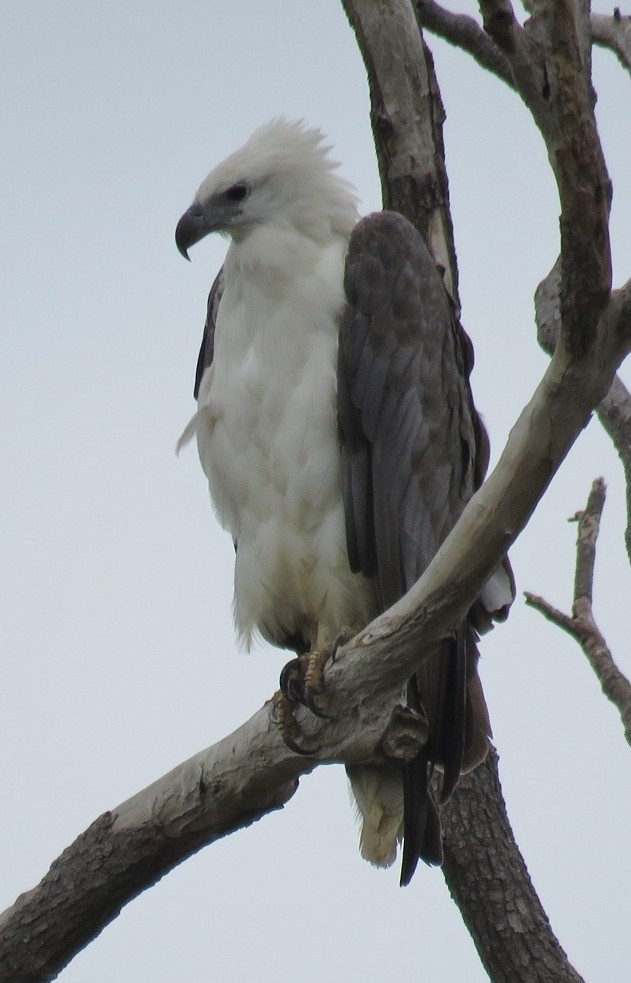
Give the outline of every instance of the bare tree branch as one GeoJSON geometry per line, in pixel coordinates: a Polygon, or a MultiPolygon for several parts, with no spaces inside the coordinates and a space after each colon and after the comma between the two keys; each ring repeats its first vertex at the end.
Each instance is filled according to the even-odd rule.
{"type": "MultiPolygon", "coordinates": [[[[561,312],[565,345],[586,351],[594,340],[587,333],[583,344],[577,311],[589,307],[592,331],[598,322],[610,288],[610,263],[607,231],[609,184],[593,118],[593,94],[591,89],[588,32],[575,19],[573,10],[564,6],[565,21],[559,24],[559,11],[552,11],[556,20],[548,34],[545,16],[524,32],[516,24],[508,4],[488,4],[488,13],[498,36],[494,39],[506,47],[504,54],[544,136],[557,179],[562,205],[562,259],[560,266],[564,301],[561,312]],[[589,283],[576,276],[587,262],[590,266],[589,283]],[[586,212],[581,213],[581,190],[590,201],[586,212]],[[519,36],[519,47],[510,39],[513,31],[519,36]],[[574,41],[573,47],[567,48],[567,40],[574,41]]],[[[494,907],[494,901],[505,896],[486,867],[486,877],[477,877],[476,860],[482,844],[475,836],[465,835],[464,868],[445,867],[445,873],[484,962],[494,979],[517,979],[501,975],[506,950],[513,929],[521,934],[524,922],[507,926],[506,906],[494,907]],[[482,885],[477,905],[462,887],[473,882],[482,885]]],[[[548,925],[544,935],[554,954],[552,958],[525,958],[523,951],[516,963],[533,967],[533,978],[554,979],[576,978],[548,925]]],[[[522,861],[508,825],[501,816],[494,817],[511,846],[494,871],[511,870],[518,879],[515,889],[529,898],[531,912],[539,905],[528,879],[520,879],[522,861]]],[[[379,50],[379,38],[361,21],[362,5],[346,3],[372,81],[374,77],[373,50],[379,50]]],[[[476,774],[481,803],[498,806],[499,782],[494,788],[485,769],[476,774]]],[[[488,52],[469,22],[457,22],[472,45],[488,52]]],[[[468,785],[465,779],[451,801],[456,810],[468,785]]],[[[541,928],[534,914],[530,926],[537,925],[535,947],[541,940],[541,928]]],[[[446,826],[446,855],[451,850],[450,829],[446,826]]],[[[482,853],[488,860],[489,851],[483,847],[482,853]]],[[[424,12],[417,7],[421,23],[424,12]]],[[[431,167],[425,160],[418,166],[431,167]]],[[[379,149],[379,132],[375,134],[379,149]]]]}
{"type": "Polygon", "coordinates": [[[103,814],[55,861],[38,887],[22,895],[0,918],[0,982],[5,983],[38,983],[54,979],[62,968],[117,915],[127,902],[159,880],[161,876],[205,845],[234,830],[247,826],[266,812],[279,808],[290,798],[297,786],[295,762],[305,771],[314,766],[278,746],[278,734],[265,707],[247,725],[206,752],[201,753],[113,811],[103,814]],[[260,751],[259,735],[267,732],[277,739],[266,750],[265,786],[251,765],[260,751]],[[246,768],[248,755],[253,756],[246,768]]]}
{"type": "Polygon", "coordinates": [[[420,25],[455,46],[470,54],[479,65],[494,74],[512,88],[515,88],[509,64],[499,48],[473,17],[463,14],[457,14],[447,10],[433,0],[417,0],[416,11],[420,25]]]}
{"type": "MultiPolygon", "coordinates": [[[[590,33],[592,42],[611,50],[616,54],[622,66],[631,72],[631,17],[623,15],[618,7],[614,8],[612,15],[590,13],[586,0],[581,0],[585,17],[589,16],[590,33]]],[[[522,0],[524,8],[530,12],[534,12],[536,5],[536,0],[522,0]]]]}
{"type": "MultiPolygon", "coordinates": [[[[511,69],[501,50],[475,19],[465,14],[454,13],[433,0],[417,0],[416,7],[419,23],[434,34],[471,55],[480,66],[494,74],[513,89],[514,85],[511,69]]],[[[613,16],[591,13],[590,20],[591,39],[594,43],[615,53],[623,67],[631,73],[631,17],[622,15],[619,8],[615,8],[613,16]]],[[[510,19],[509,5],[504,4],[501,13],[499,7],[493,16],[497,18],[495,29],[499,30],[502,17],[510,19]]],[[[536,3],[524,1],[524,7],[534,13],[536,3]]]]}
{"type": "MultiPolygon", "coordinates": [[[[492,979],[503,979],[501,964],[529,966],[533,980],[547,980],[551,967],[556,979],[578,980],[545,919],[545,915],[531,883],[508,821],[497,772],[497,760],[493,758],[489,765],[462,780],[447,808],[448,819],[444,825],[445,861],[443,870],[450,890],[458,904],[485,966],[493,970],[492,979]],[[482,822],[471,823],[471,789],[477,812],[497,825],[492,830],[482,822]],[[525,914],[519,925],[506,914],[515,904],[525,914]],[[531,959],[534,950],[541,955],[544,949],[551,958],[531,959]]],[[[398,50],[400,43],[401,18],[394,15],[401,4],[368,4],[347,2],[345,6],[357,36],[369,76],[373,119],[388,120],[388,125],[373,126],[384,187],[399,190],[404,186],[413,194],[421,186],[440,187],[440,179],[427,180],[426,176],[436,173],[436,159],[443,158],[442,133],[429,131],[427,113],[423,117],[426,134],[413,153],[403,157],[413,178],[403,185],[396,167],[391,168],[392,153],[399,135],[398,127],[407,117],[414,118],[417,96],[414,90],[400,85],[390,68],[393,61],[382,53],[381,36],[386,32],[389,50],[398,50]]],[[[408,216],[422,230],[428,229],[434,209],[443,207],[447,200],[446,188],[443,198],[436,204],[432,196],[423,194],[411,209],[408,197],[398,194],[395,202],[391,197],[385,200],[408,216]]],[[[431,85],[438,91],[427,50],[418,37],[415,45],[406,28],[406,61],[412,60],[418,77],[432,79],[431,85]]],[[[403,143],[410,139],[404,129],[403,143]]]]}
{"type": "Polygon", "coordinates": [[[600,529],[600,523],[606,497],[606,488],[604,479],[600,478],[593,482],[585,509],[581,512],[577,512],[572,520],[578,522],[577,550],[575,574],[573,614],[577,614],[580,607],[584,606],[586,601],[591,608],[593,597],[593,584],[596,553],[596,545],[600,529]]]}
{"type": "Polygon", "coordinates": [[[578,8],[569,0],[537,0],[533,5],[533,14],[522,28],[516,20],[509,0],[480,0],[485,27],[509,60],[517,89],[528,106],[545,140],[549,160],[557,182],[561,206],[560,229],[561,235],[560,304],[562,340],[565,346],[577,346],[577,352],[586,351],[611,286],[611,263],[608,234],[608,206],[611,190],[594,120],[591,81],[582,51],[582,33],[578,8]]]}
{"type": "MultiPolygon", "coordinates": [[[[298,715],[308,746],[320,746],[317,758],[297,757],[284,746],[269,703],[228,738],[184,764],[95,823],[52,867],[38,888],[21,897],[0,919],[0,980],[48,980],[133,897],[198,848],[280,806],[293,794],[298,777],[324,761],[354,763],[378,757],[392,707],[403,684],[438,640],[452,633],[527,521],[567,451],[610,386],[615,370],[631,346],[628,299],[621,290],[610,295],[606,179],[591,109],[589,81],[574,16],[566,0],[546,1],[524,29],[511,20],[507,3],[485,3],[495,37],[544,134],[561,193],[560,340],[541,383],[515,425],[498,466],[468,507],[422,578],[409,593],[345,647],[326,671],[327,690],[320,701],[332,720],[324,722],[304,712],[298,715]]],[[[365,56],[367,48],[380,52],[380,61],[369,61],[374,127],[387,202],[414,218],[424,228],[457,293],[446,180],[441,173],[440,112],[434,112],[435,80],[414,23],[411,0],[383,0],[370,4],[346,1],[365,56]],[[402,67],[412,70],[413,84],[407,84],[402,67]]],[[[473,832],[467,824],[467,795],[475,787],[482,805],[503,809],[491,766],[465,780],[447,814],[446,871],[488,967],[498,956],[491,951],[504,937],[544,932],[544,918],[523,918],[519,903],[514,911],[496,903],[497,879],[480,876],[481,853],[472,848],[473,832]],[[490,924],[483,930],[473,907],[483,907],[490,924]],[[467,890],[469,877],[480,880],[473,900],[467,890]],[[459,836],[468,843],[468,852],[458,850],[459,836]]],[[[528,980],[576,979],[552,935],[545,959],[528,967],[528,980]]],[[[508,826],[508,850],[517,851],[508,826]]],[[[532,894],[529,884],[521,880],[519,890],[532,894]]],[[[499,862],[494,877],[507,877],[499,862]]]]}
{"type": "Polygon", "coordinates": [[[366,66],[371,102],[371,118],[382,188],[383,206],[404,214],[419,230],[430,247],[438,266],[443,269],[446,289],[459,310],[457,266],[451,217],[442,132],[444,112],[434,73],[431,54],[425,46],[418,28],[411,0],[381,0],[368,4],[359,0],[342,0],[366,66]]]}
{"type": "MultiPolygon", "coordinates": [[[[483,66],[514,87],[510,64],[490,37],[473,18],[447,11],[432,0],[419,0],[417,7],[420,22],[438,35],[469,52],[483,66]]],[[[620,378],[615,376],[610,390],[597,409],[600,421],[612,440],[621,458],[625,474],[627,493],[627,525],[625,536],[628,555],[631,560],[631,396],[620,378]]],[[[560,260],[538,288],[535,297],[538,338],[543,349],[551,355],[557,342],[561,320],[560,313],[560,260]]],[[[631,65],[631,18],[621,16],[618,8],[612,17],[592,13],[590,22],[594,41],[623,52],[627,66],[631,65]]],[[[512,10],[508,4],[485,4],[486,9],[492,8],[489,13],[489,27],[497,23],[505,34],[507,20],[516,31],[512,10]]],[[[534,12],[536,3],[526,3],[525,7],[534,12]]]]}
{"type": "Polygon", "coordinates": [[[624,727],[626,740],[631,744],[631,683],[618,668],[593,616],[592,599],[596,546],[606,491],[603,479],[597,479],[593,484],[585,510],[576,514],[575,518],[578,522],[577,550],[573,606],[571,616],[564,613],[539,596],[529,593],[525,593],[526,603],[542,613],[546,619],[564,630],[579,643],[599,681],[604,695],[618,708],[624,727]]]}
{"type": "Polygon", "coordinates": [[[442,812],[445,841],[445,858],[443,867],[450,892],[456,901],[474,941],[481,960],[493,983],[513,983],[523,980],[535,983],[579,983],[582,979],[569,962],[553,932],[546,914],[533,887],[523,858],[515,846],[499,783],[497,755],[493,750],[482,765],[461,780],[457,791],[442,812]]]}
{"type": "Polygon", "coordinates": [[[597,412],[600,422],[612,441],[620,457],[625,475],[627,522],[625,532],[625,541],[628,557],[631,562],[631,393],[617,374],[608,393],[599,406],[597,412]]]}
{"type": "MultiPolygon", "coordinates": [[[[593,407],[609,385],[612,372],[628,344],[612,311],[603,318],[596,362],[557,350],[537,391],[515,425],[498,466],[470,504],[415,588],[341,650],[335,662],[327,666],[327,689],[320,701],[332,720],[324,722],[305,712],[298,718],[310,745],[320,744],[318,761],[356,763],[374,758],[389,721],[389,713],[403,683],[418,666],[420,654],[431,651],[438,640],[453,631],[524,525],[593,407]]],[[[294,791],[296,778],[314,767],[317,760],[297,757],[284,746],[268,703],[246,724],[228,738],[179,767],[99,821],[53,867],[39,888],[22,897],[0,918],[0,981],[11,980],[27,958],[35,968],[29,976],[22,968],[20,980],[47,980],[117,913],[121,906],[195,850],[232,830],[252,822],[267,809],[280,807],[294,791]],[[53,903],[49,919],[38,918],[45,897],[53,903]]],[[[486,889],[493,893],[493,881],[487,878],[486,889]]]]}
{"type": "Polygon", "coordinates": [[[593,42],[614,52],[623,67],[631,74],[631,16],[623,16],[618,8],[615,8],[612,16],[593,13],[591,17],[591,25],[593,42]]]}
{"type": "MultiPolygon", "coordinates": [[[[604,429],[612,441],[620,457],[624,469],[626,492],[627,524],[625,532],[625,540],[628,557],[631,562],[631,393],[617,374],[613,380],[610,389],[597,408],[596,412],[604,429]]],[[[560,321],[559,293],[560,285],[560,264],[558,259],[551,271],[538,286],[535,295],[535,308],[538,342],[549,355],[553,353],[559,335],[560,321]]],[[[622,330],[629,330],[629,312],[631,308],[631,279],[618,293],[623,312],[622,320],[628,326],[622,330]]]]}

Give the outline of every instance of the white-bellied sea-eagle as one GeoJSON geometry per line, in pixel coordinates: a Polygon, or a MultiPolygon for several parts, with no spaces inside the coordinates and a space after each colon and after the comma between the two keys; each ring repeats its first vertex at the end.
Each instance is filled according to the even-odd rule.
{"type": "MultiPolygon", "coordinates": [[[[236,548],[234,610],[237,631],[247,645],[257,632],[271,643],[303,654],[332,643],[344,625],[360,629],[404,594],[421,575],[482,479],[488,462],[488,443],[469,388],[473,349],[456,317],[435,263],[417,230],[401,215],[386,211],[359,218],[355,189],[338,175],[319,131],[281,118],[259,128],[248,141],[209,174],[176,228],[176,242],[182,254],[211,231],[231,239],[224,264],[211,289],[195,384],[198,409],[184,436],[196,435],[200,458],[219,519],[231,535],[236,548]]],[[[428,742],[411,763],[347,768],[362,823],[361,854],[375,865],[390,866],[403,839],[402,884],[410,880],[418,859],[440,864],[442,852],[438,812],[429,785],[434,770],[442,774],[440,801],[447,799],[462,772],[475,766],[486,754],[490,724],[477,669],[477,632],[507,613],[514,591],[507,562],[491,579],[455,638],[442,643],[408,683],[405,699],[428,720],[428,742]]]]}

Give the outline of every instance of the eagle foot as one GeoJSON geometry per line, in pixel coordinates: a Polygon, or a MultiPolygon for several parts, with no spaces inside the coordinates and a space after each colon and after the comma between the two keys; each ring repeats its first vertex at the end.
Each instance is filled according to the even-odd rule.
{"type": "Polygon", "coordinates": [[[300,735],[300,728],[293,715],[292,708],[297,703],[280,690],[274,694],[272,701],[274,716],[283,740],[287,747],[295,753],[304,756],[312,756],[318,753],[321,749],[319,745],[309,748],[303,747],[297,743],[297,739],[300,735]]]}
{"type": "Polygon", "coordinates": [[[280,688],[290,703],[297,703],[306,707],[315,715],[323,719],[332,719],[318,705],[316,697],[325,691],[324,670],[327,661],[335,661],[339,649],[357,633],[355,629],[343,625],[331,644],[325,644],[288,662],[283,669],[280,676],[280,688]]]}
{"type": "Polygon", "coordinates": [[[429,726],[427,717],[408,706],[400,704],[394,707],[391,717],[380,743],[380,749],[386,758],[407,761],[413,760],[427,743],[429,731],[429,726]]]}
{"type": "Polygon", "coordinates": [[[323,712],[316,702],[316,696],[324,691],[325,687],[323,674],[324,666],[332,654],[332,647],[327,645],[300,656],[287,663],[280,674],[280,687],[288,702],[305,706],[315,715],[323,719],[330,719],[329,715],[323,712]]]}

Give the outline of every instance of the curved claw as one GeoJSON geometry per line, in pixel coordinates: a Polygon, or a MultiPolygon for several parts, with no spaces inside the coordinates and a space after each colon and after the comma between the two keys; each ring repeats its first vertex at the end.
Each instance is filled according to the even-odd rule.
{"type": "Polygon", "coordinates": [[[337,656],[338,650],[353,638],[358,632],[357,630],[349,626],[343,626],[339,631],[332,643],[330,657],[331,662],[335,661],[337,656]]]}
{"type": "Polygon", "coordinates": [[[305,669],[304,664],[305,656],[300,656],[289,661],[282,669],[279,680],[279,685],[282,692],[289,701],[302,704],[304,700],[304,683],[305,669]]]}
{"type": "Polygon", "coordinates": [[[314,692],[309,687],[305,686],[303,697],[303,705],[309,709],[312,713],[321,719],[330,720],[332,719],[330,715],[326,713],[319,707],[315,701],[315,697],[314,692]]]}
{"type": "Polygon", "coordinates": [[[295,753],[302,756],[315,756],[321,749],[320,745],[306,748],[299,745],[295,739],[300,732],[292,713],[292,701],[289,700],[284,692],[278,691],[274,696],[272,701],[276,720],[283,740],[287,747],[295,753]]]}
{"type": "Polygon", "coordinates": [[[281,690],[289,702],[302,705],[308,709],[316,716],[322,719],[332,719],[318,705],[316,701],[316,695],[322,691],[323,685],[321,681],[323,660],[329,659],[329,651],[317,651],[303,655],[291,660],[283,668],[280,675],[279,684],[281,690]]]}

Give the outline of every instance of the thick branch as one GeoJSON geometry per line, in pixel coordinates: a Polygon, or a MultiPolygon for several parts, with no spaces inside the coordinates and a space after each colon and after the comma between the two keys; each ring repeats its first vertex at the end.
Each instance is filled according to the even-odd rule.
{"type": "Polygon", "coordinates": [[[546,914],[532,885],[524,860],[515,846],[499,783],[497,754],[493,751],[482,765],[460,781],[457,792],[442,812],[445,846],[444,872],[451,893],[459,906],[483,964],[493,983],[514,983],[523,979],[533,983],[580,983],[581,978],[571,965],[552,931],[546,914]]]}
{"type": "Polygon", "coordinates": [[[533,15],[522,28],[516,21],[509,0],[479,0],[485,28],[503,52],[511,67],[516,87],[529,108],[546,144],[549,160],[557,182],[561,206],[560,228],[561,236],[560,296],[561,342],[578,353],[587,351],[611,287],[611,263],[608,232],[608,211],[611,189],[598,137],[593,111],[594,98],[584,40],[586,32],[584,8],[567,0],[538,0],[532,4],[533,15]]]}
{"type": "Polygon", "coordinates": [[[576,514],[578,522],[577,549],[572,616],[565,614],[537,595],[526,593],[526,602],[544,615],[546,619],[564,630],[580,644],[607,697],[618,709],[624,726],[626,739],[631,745],[631,683],[618,668],[593,616],[592,602],[594,569],[597,541],[606,492],[603,479],[597,479],[593,484],[585,510],[576,514]]]}
{"type": "MultiPolygon", "coordinates": [[[[322,747],[318,760],[353,762],[370,760],[387,725],[390,709],[403,683],[418,666],[420,653],[431,651],[438,640],[453,631],[522,528],[593,408],[606,390],[621,353],[617,322],[605,317],[598,359],[573,359],[557,350],[535,395],[517,421],[497,468],[474,498],[417,585],[340,652],[335,662],[327,667],[327,690],[323,709],[335,719],[326,723],[305,713],[301,719],[307,738],[322,747]]],[[[198,848],[282,805],[293,792],[298,775],[314,768],[316,761],[297,757],[282,744],[269,703],[233,735],[185,764],[102,819],[57,862],[39,887],[21,898],[1,919],[0,980],[10,980],[16,966],[21,966],[22,981],[50,979],[71,956],[117,914],[121,906],[198,848]],[[50,907],[49,918],[37,917],[50,907]]]]}
{"type": "Polygon", "coordinates": [[[298,786],[288,750],[276,756],[267,747],[266,787],[262,785],[254,768],[246,766],[246,755],[257,751],[257,730],[263,733],[269,715],[262,709],[254,720],[212,749],[193,758],[119,808],[100,816],[54,863],[38,887],[21,896],[0,918],[0,982],[7,983],[38,983],[54,979],[71,958],[115,918],[126,903],[159,880],[161,876],[203,846],[232,831],[248,825],[265,812],[282,807],[298,786]]]}
{"type": "Polygon", "coordinates": [[[369,4],[361,0],[342,0],[366,66],[371,100],[371,119],[381,180],[384,207],[403,213],[419,230],[430,247],[438,266],[443,269],[446,289],[459,309],[457,267],[449,201],[442,132],[444,112],[434,72],[431,54],[425,46],[415,18],[411,0],[375,0],[369,4]]]}

